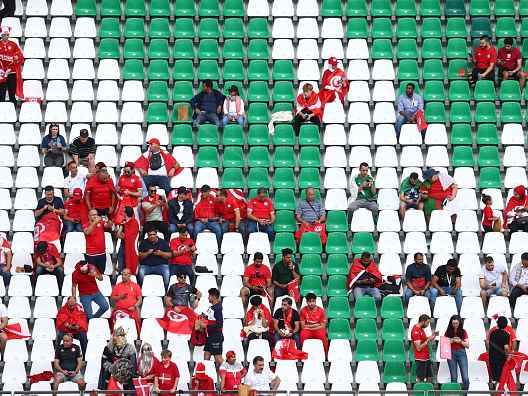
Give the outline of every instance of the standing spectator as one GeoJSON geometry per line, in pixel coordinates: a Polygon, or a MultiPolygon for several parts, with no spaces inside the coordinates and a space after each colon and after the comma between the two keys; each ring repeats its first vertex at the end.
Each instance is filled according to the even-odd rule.
{"type": "Polygon", "coordinates": [[[10,40],[9,37],[11,32],[11,28],[7,26],[0,26],[0,57],[5,74],[5,78],[0,84],[0,102],[6,102],[6,90],[8,93],[9,99],[12,103],[16,103],[16,98],[24,99],[22,72],[22,66],[25,60],[22,51],[16,42],[10,40]]]}
{"type": "Polygon", "coordinates": [[[321,241],[324,245],[326,242],[326,230],[324,226],[326,215],[325,209],[322,203],[321,199],[316,199],[315,188],[310,187],[305,190],[305,200],[299,200],[295,213],[296,222],[300,223],[300,227],[295,236],[299,243],[304,232],[316,232],[320,235],[321,241]]]}
{"type": "Polygon", "coordinates": [[[229,123],[234,122],[238,123],[239,125],[243,127],[246,119],[245,114],[244,102],[239,94],[238,87],[233,84],[229,89],[229,96],[226,97],[223,103],[223,114],[224,114],[222,123],[225,128],[229,123]]]}
{"type": "MultiPolygon", "coordinates": [[[[517,338],[515,329],[507,322],[506,326],[503,330],[508,333],[510,337],[509,344],[509,351],[513,351],[517,350],[516,346],[517,338]]],[[[494,331],[498,329],[497,322],[501,318],[497,316],[495,326],[491,327],[490,328],[487,335],[486,343],[489,348],[489,339],[491,335],[494,331]]],[[[503,317],[506,321],[507,321],[507,317],[503,317]]]]}
{"type": "Polygon", "coordinates": [[[64,152],[67,146],[66,141],[63,136],[59,134],[59,124],[51,124],[49,127],[49,133],[43,137],[41,144],[41,150],[44,157],[44,165],[47,167],[60,167],[64,166],[64,152]]]}
{"type": "Polygon", "coordinates": [[[243,332],[245,336],[244,343],[247,347],[252,339],[266,339],[271,346],[272,344],[272,339],[271,335],[273,332],[273,319],[270,310],[263,304],[262,297],[258,295],[256,295],[250,298],[250,307],[247,311],[244,320],[244,325],[243,332]]]}
{"type": "Polygon", "coordinates": [[[34,210],[35,217],[37,220],[46,214],[51,213],[61,216],[64,214],[64,204],[62,199],[54,195],[54,187],[49,185],[44,188],[44,197],[39,199],[37,205],[35,212],[34,210]]]}
{"type": "Polygon", "coordinates": [[[188,192],[186,187],[180,186],[177,191],[177,196],[174,198],[169,200],[168,204],[169,220],[169,231],[172,233],[176,232],[180,227],[186,227],[190,231],[189,229],[193,219],[193,212],[194,210],[192,201],[188,197],[188,192]]]}
{"type": "Polygon", "coordinates": [[[213,88],[212,80],[203,80],[202,87],[202,91],[193,97],[190,102],[194,112],[193,116],[194,118],[193,125],[196,127],[207,122],[214,124],[218,127],[221,127],[220,118],[222,114],[222,108],[225,97],[221,92],[213,88]]]}
{"type": "Polygon", "coordinates": [[[96,209],[99,215],[109,217],[114,213],[117,197],[117,196],[114,184],[105,166],[98,168],[95,176],[90,177],[85,188],[85,201],[89,209],[96,209]]]}
{"type": "Polygon", "coordinates": [[[218,366],[223,362],[222,349],[224,339],[222,327],[223,327],[223,308],[221,303],[219,290],[215,288],[208,289],[208,300],[211,305],[207,310],[205,315],[206,317],[206,332],[207,336],[204,348],[204,360],[210,360],[211,356],[214,356],[214,360],[218,366]]]}
{"type": "Polygon", "coordinates": [[[489,338],[489,363],[491,375],[491,379],[493,383],[497,383],[500,379],[503,368],[510,352],[510,335],[505,330],[508,323],[506,317],[502,316],[497,319],[497,329],[490,333],[489,338]]]}
{"type": "Polygon", "coordinates": [[[505,220],[504,224],[505,228],[509,228],[511,233],[519,231],[528,231],[528,223],[523,218],[527,216],[528,210],[528,198],[525,186],[520,185],[513,188],[513,194],[508,201],[503,213],[505,220]]]}
{"type": "Polygon", "coordinates": [[[510,303],[512,307],[512,311],[515,307],[516,301],[519,296],[523,295],[528,294],[528,253],[524,252],[521,256],[521,262],[516,264],[511,268],[510,273],[510,283],[512,288],[510,294],[510,303]]]}
{"type": "Polygon", "coordinates": [[[12,261],[13,256],[11,248],[11,243],[7,240],[7,236],[4,232],[0,232],[0,275],[3,279],[4,285],[6,289],[9,285],[11,277],[11,273],[12,261]]]}
{"type": "Polygon", "coordinates": [[[69,333],[62,336],[62,345],[58,346],[55,352],[54,366],[55,372],[53,386],[53,392],[57,392],[60,383],[67,381],[75,382],[79,386],[79,390],[83,391],[86,384],[83,376],[80,371],[83,365],[83,356],[79,347],[73,343],[73,338],[69,333]]]}
{"type": "Polygon", "coordinates": [[[72,275],[72,295],[75,299],[77,297],[77,288],[79,292],[79,298],[88,319],[97,318],[101,317],[109,308],[109,305],[105,298],[99,290],[96,280],[102,281],[103,277],[96,267],[87,263],[86,261],[81,261],[76,264],[75,269],[72,275]],[[92,310],[92,302],[95,302],[99,309],[94,314],[92,310]]]}
{"type": "Polygon", "coordinates": [[[255,356],[253,360],[253,368],[249,370],[244,379],[244,384],[250,387],[251,390],[259,392],[263,392],[276,391],[279,386],[281,381],[279,377],[274,373],[265,367],[265,362],[263,356],[255,356]]]}
{"type": "Polygon", "coordinates": [[[302,88],[302,93],[299,94],[296,99],[296,107],[294,110],[293,127],[296,133],[299,134],[300,128],[302,123],[307,122],[313,123],[320,127],[322,115],[321,102],[318,94],[314,92],[313,85],[309,83],[305,83],[302,88]]]}
{"type": "Polygon", "coordinates": [[[63,219],[64,233],[65,235],[69,232],[83,232],[82,224],[88,222],[88,209],[83,199],[82,189],[76,188],[73,192],[73,194],[68,198],[64,204],[65,210],[63,219]]]}
{"type": "Polygon", "coordinates": [[[411,340],[413,344],[413,349],[416,366],[416,370],[417,382],[429,382],[432,378],[432,368],[429,351],[429,343],[434,341],[439,332],[434,332],[431,336],[427,336],[425,330],[430,324],[430,317],[424,313],[418,317],[418,323],[414,325],[411,331],[411,340]]]}
{"type": "Polygon", "coordinates": [[[453,315],[450,319],[447,329],[444,336],[450,339],[451,351],[451,359],[447,359],[449,369],[452,383],[458,383],[458,369],[460,370],[463,386],[463,390],[467,390],[469,385],[468,368],[468,361],[466,351],[465,349],[469,347],[468,335],[466,331],[464,330],[461,318],[457,315],[453,315]]]}
{"type": "Polygon", "coordinates": [[[480,37],[479,46],[474,50],[473,57],[473,68],[469,83],[474,84],[480,79],[495,80],[494,70],[497,59],[497,50],[491,45],[489,36],[484,35],[480,37]]]}
{"type": "Polygon", "coordinates": [[[142,239],[147,232],[152,229],[156,229],[162,232],[166,241],[170,240],[170,235],[168,225],[168,205],[165,197],[157,193],[157,186],[151,185],[148,189],[148,194],[142,201],[141,205],[142,213],[142,217],[144,220],[142,239]]]}
{"type": "Polygon", "coordinates": [[[442,265],[437,268],[433,276],[431,284],[430,297],[431,304],[434,306],[434,304],[438,295],[443,296],[453,296],[455,299],[457,310],[460,311],[462,302],[461,279],[461,273],[456,259],[449,259],[445,265],[442,265]]]}
{"type": "MultiPolygon", "coordinates": [[[[79,188],[83,193],[86,185],[86,172],[80,172],[77,163],[72,160],[67,163],[68,175],[64,180],[63,196],[67,198],[73,193],[75,189],[79,188]]],[[[83,168],[84,171],[87,168],[83,168]]]]}
{"type": "Polygon", "coordinates": [[[142,177],[147,189],[151,186],[159,186],[164,190],[166,195],[168,195],[170,191],[170,182],[169,178],[178,174],[182,169],[177,161],[168,151],[161,149],[159,139],[155,138],[151,138],[147,143],[149,146],[148,150],[141,155],[135,162],[135,167],[142,177]]]}
{"type": "Polygon", "coordinates": [[[83,355],[87,352],[86,351],[88,341],[87,337],[88,323],[87,317],[82,307],[82,305],[77,303],[75,297],[69,296],[65,305],[60,308],[57,314],[56,322],[57,332],[57,340],[59,344],[65,334],[70,334],[80,342],[83,355]]]}
{"type": "Polygon", "coordinates": [[[238,391],[240,385],[247,371],[242,364],[236,361],[236,355],[234,351],[231,350],[226,353],[226,360],[221,364],[219,368],[220,386],[220,391],[238,391]]]}
{"type": "Polygon", "coordinates": [[[407,287],[404,291],[403,297],[406,304],[407,303],[412,296],[426,296],[431,302],[430,289],[432,278],[430,267],[424,263],[424,258],[422,253],[414,253],[414,262],[407,267],[405,274],[405,279],[407,287]]]}
{"type": "Polygon", "coordinates": [[[327,352],[329,346],[326,329],[327,319],[324,309],[316,305],[316,295],[313,293],[309,293],[305,296],[307,305],[300,310],[300,322],[301,327],[300,336],[300,343],[304,345],[304,341],[308,339],[317,339],[321,340],[325,351],[327,352]]]}
{"type": "Polygon", "coordinates": [[[420,192],[420,186],[421,184],[417,172],[412,172],[408,177],[402,180],[400,187],[400,209],[399,209],[402,220],[405,216],[405,214],[407,209],[412,209],[423,210],[423,203],[422,196],[420,192]]]}
{"type": "Polygon", "coordinates": [[[424,213],[427,220],[429,219],[433,210],[438,210],[442,209],[447,211],[451,216],[453,221],[455,220],[454,216],[457,214],[458,208],[455,198],[457,197],[458,188],[453,177],[445,173],[441,173],[432,168],[428,168],[423,173],[423,182],[421,186],[421,192],[424,198],[424,213]]]}
{"type": "Polygon", "coordinates": [[[165,288],[166,290],[169,284],[170,276],[168,260],[173,256],[168,243],[165,240],[158,237],[156,229],[153,229],[148,232],[147,238],[141,241],[139,245],[139,260],[140,264],[138,274],[139,283],[142,284],[143,280],[146,275],[162,275],[165,288]]]}
{"type": "Polygon", "coordinates": [[[522,57],[520,49],[513,46],[513,40],[510,36],[504,39],[504,47],[499,49],[497,57],[497,64],[499,67],[499,75],[502,80],[515,79],[519,79],[520,88],[523,89],[525,82],[525,76],[522,72],[522,57]]]}
{"type": "Polygon", "coordinates": [[[54,244],[43,241],[36,243],[34,257],[33,257],[35,264],[35,274],[36,278],[41,275],[55,275],[59,288],[61,291],[64,277],[63,261],[58,250],[54,244]]]}
{"type": "Polygon", "coordinates": [[[482,194],[481,198],[482,202],[485,206],[482,212],[482,227],[484,232],[492,232],[494,227],[494,223],[500,220],[500,217],[496,216],[492,208],[493,203],[492,201],[492,197],[488,195],[482,194]]]}
{"type": "Polygon", "coordinates": [[[89,169],[93,169],[95,165],[95,157],[96,149],[95,140],[89,136],[89,133],[87,129],[81,129],[78,136],[70,143],[69,151],[73,159],[77,165],[81,165],[86,167],[89,169]]]}
{"type": "Polygon", "coordinates": [[[294,280],[300,280],[300,272],[297,263],[293,261],[293,251],[287,247],[281,250],[282,259],[274,264],[272,271],[272,282],[274,286],[273,294],[274,298],[280,297],[288,294],[288,284],[294,280]]]}
{"type": "Polygon", "coordinates": [[[236,199],[228,195],[227,190],[222,189],[218,191],[215,203],[215,210],[219,217],[219,218],[223,233],[230,232],[241,232],[244,236],[246,233],[241,217],[240,209],[236,199]]]}
{"type": "Polygon", "coordinates": [[[127,206],[135,209],[138,205],[139,200],[141,199],[142,193],[142,184],[141,180],[134,172],[135,166],[133,162],[126,162],[122,170],[122,173],[118,180],[117,185],[117,193],[122,197],[123,201],[123,206],[127,207],[127,206]]]}
{"type": "Polygon", "coordinates": [[[120,311],[122,315],[125,315],[134,320],[138,334],[140,333],[141,327],[140,311],[139,310],[142,303],[142,295],[140,286],[131,280],[131,271],[126,267],[122,272],[122,281],[113,286],[110,298],[114,305],[112,313],[112,325],[114,324],[117,317],[117,313],[120,311]]]}
{"type": "Polygon", "coordinates": [[[273,225],[275,221],[275,212],[273,203],[267,195],[267,191],[264,187],[257,190],[257,196],[249,201],[247,211],[248,225],[247,223],[248,233],[259,232],[264,232],[268,234],[269,240],[272,240],[274,235],[273,225]]]}
{"type": "Polygon", "coordinates": [[[176,364],[172,360],[172,352],[166,349],[161,352],[161,359],[157,374],[154,379],[154,392],[158,393],[161,396],[172,396],[176,395],[180,374],[176,364]]]}
{"type": "Polygon", "coordinates": [[[205,184],[200,188],[201,195],[200,200],[196,205],[194,211],[194,216],[195,220],[193,228],[195,239],[197,235],[207,229],[214,233],[216,237],[218,245],[221,246],[222,234],[222,229],[215,208],[215,199],[210,193],[210,186],[205,184]]]}
{"type": "Polygon", "coordinates": [[[382,276],[374,260],[369,252],[363,252],[360,258],[354,259],[348,275],[347,282],[348,287],[353,290],[354,298],[357,299],[365,295],[372,296],[378,304],[382,298],[381,293],[379,288],[382,283],[382,276]]]}
{"type": "Polygon", "coordinates": [[[402,126],[407,123],[417,124],[416,116],[419,111],[423,112],[424,108],[424,102],[422,97],[415,93],[415,83],[407,83],[406,85],[405,94],[399,95],[397,103],[397,114],[395,126],[396,133],[398,140],[400,135],[402,126]]]}
{"type": "Polygon", "coordinates": [[[170,244],[170,248],[172,252],[172,256],[169,267],[171,276],[175,275],[178,273],[183,273],[188,276],[191,284],[194,284],[194,273],[192,265],[194,255],[196,251],[196,247],[194,241],[190,238],[187,230],[184,226],[178,229],[178,237],[171,239],[170,244]]]}
{"type": "Polygon", "coordinates": [[[195,372],[191,380],[191,391],[197,395],[206,396],[212,396],[216,395],[215,385],[213,380],[210,376],[206,374],[205,365],[203,362],[198,362],[195,368],[195,372]],[[199,390],[201,392],[195,392],[199,390]]]}
{"type": "Polygon", "coordinates": [[[103,350],[101,361],[101,369],[99,379],[98,389],[104,390],[107,389],[107,383],[111,376],[123,385],[123,389],[133,391],[134,387],[131,379],[136,376],[137,359],[135,346],[127,342],[125,330],[121,327],[117,327],[114,331],[112,337],[103,350]]]}
{"type": "Polygon", "coordinates": [[[109,229],[113,226],[110,221],[100,217],[96,209],[89,210],[89,219],[88,223],[84,225],[84,231],[86,243],[86,247],[85,260],[90,264],[95,266],[101,274],[105,272],[107,258],[106,257],[106,252],[105,229],[109,229]]]}
{"type": "Polygon", "coordinates": [[[243,286],[240,292],[243,304],[246,307],[250,298],[255,295],[267,297],[273,302],[272,274],[268,266],[263,264],[263,254],[259,252],[255,252],[253,259],[253,263],[247,266],[244,271],[243,278],[243,286]]]}
{"type": "Polygon", "coordinates": [[[165,307],[174,308],[177,312],[179,307],[186,307],[194,309],[198,304],[201,297],[201,292],[186,282],[186,275],[183,271],[176,274],[176,282],[170,286],[164,298],[165,307]]]}
{"type": "Polygon", "coordinates": [[[0,11],[0,23],[2,22],[3,18],[10,17],[14,16],[16,7],[16,1],[14,0],[3,0],[2,3],[3,3],[3,7],[0,11]]]}
{"type": "Polygon", "coordinates": [[[298,349],[301,349],[301,343],[299,334],[300,330],[300,317],[297,311],[292,308],[293,300],[289,297],[282,298],[281,308],[277,309],[273,315],[275,340],[277,342],[282,339],[293,339],[295,342],[298,349]]]}
{"type": "Polygon", "coordinates": [[[122,271],[124,268],[128,268],[132,274],[136,275],[138,267],[138,244],[140,227],[135,215],[132,207],[125,207],[123,223],[118,226],[116,237],[121,241],[118,252],[118,261],[119,271],[122,271]]]}
{"type": "Polygon", "coordinates": [[[362,162],[359,167],[359,174],[354,178],[354,182],[358,190],[356,198],[354,201],[350,202],[348,210],[353,213],[356,209],[363,208],[370,210],[374,218],[377,218],[379,209],[377,203],[377,191],[374,179],[369,173],[369,168],[368,163],[362,162]]]}
{"type": "Polygon", "coordinates": [[[319,95],[322,105],[323,110],[326,103],[332,102],[338,99],[343,105],[349,89],[349,83],[341,61],[332,56],[328,59],[327,63],[324,67],[325,69],[321,78],[321,88],[319,95]]]}
{"type": "Polygon", "coordinates": [[[484,264],[481,269],[479,277],[480,287],[481,289],[480,294],[484,307],[486,307],[488,299],[489,298],[494,295],[504,296],[508,296],[509,287],[508,286],[508,275],[506,269],[502,265],[498,265],[494,263],[493,257],[487,255],[484,259],[484,264]]]}

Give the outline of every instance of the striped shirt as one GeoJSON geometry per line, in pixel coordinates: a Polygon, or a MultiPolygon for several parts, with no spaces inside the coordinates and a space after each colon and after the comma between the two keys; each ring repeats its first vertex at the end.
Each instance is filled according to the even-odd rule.
{"type": "Polygon", "coordinates": [[[316,200],[312,202],[308,202],[307,200],[302,200],[298,202],[296,210],[296,215],[298,215],[305,221],[309,223],[313,223],[318,219],[326,213],[323,206],[321,200],[316,200]]]}
{"type": "Polygon", "coordinates": [[[88,137],[86,142],[81,142],[80,137],[76,137],[73,141],[70,146],[70,153],[73,155],[77,155],[81,158],[86,158],[90,154],[95,154],[96,152],[95,140],[91,137],[88,137]]]}

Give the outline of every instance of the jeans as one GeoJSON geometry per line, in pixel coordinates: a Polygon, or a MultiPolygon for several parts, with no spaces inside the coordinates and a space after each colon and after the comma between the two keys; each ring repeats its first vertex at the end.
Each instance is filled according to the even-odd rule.
{"type": "Polygon", "coordinates": [[[372,212],[374,219],[377,219],[378,215],[379,209],[377,202],[374,200],[369,200],[358,198],[356,200],[350,203],[348,210],[352,212],[360,208],[364,208],[367,209],[372,212]]]}
{"type": "Polygon", "coordinates": [[[469,385],[468,370],[468,361],[465,349],[463,348],[452,352],[452,359],[448,359],[447,362],[449,369],[452,383],[458,383],[457,365],[460,369],[462,379],[463,389],[467,390],[469,385]]]}
{"type": "MultiPolygon", "coordinates": [[[[241,234],[244,240],[247,238],[247,229],[245,221],[241,220],[239,224],[239,226],[238,231],[234,231],[241,234]]],[[[229,232],[229,226],[232,224],[234,228],[235,224],[236,223],[232,222],[225,221],[221,223],[221,227],[224,234],[225,233],[229,232]]]]}
{"type": "Polygon", "coordinates": [[[203,111],[199,113],[198,113],[193,123],[193,126],[196,127],[207,122],[214,124],[218,127],[222,126],[220,122],[220,120],[217,113],[213,112],[207,112],[203,111]]]}
{"type": "Polygon", "coordinates": [[[402,126],[406,123],[408,122],[408,120],[407,116],[404,116],[400,114],[398,114],[396,118],[395,129],[396,135],[398,139],[400,135],[402,126]]]}
{"type": "Polygon", "coordinates": [[[64,165],[64,154],[62,153],[57,153],[49,152],[45,155],[44,160],[44,165],[47,167],[63,167],[64,165]]]}
{"type": "Polygon", "coordinates": [[[99,292],[95,294],[80,296],[80,301],[82,305],[88,319],[89,320],[92,318],[99,318],[109,309],[109,305],[102,293],[99,292]],[[95,314],[93,314],[92,307],[92,302],[95,302],[99,307],[95,314]]]}
{"type": "Polygon", "coordinates": [[[356,300],[361,297],[366,295],[371,296],[375,299],[376,303],[377,302],[381,301],[382,298],[380,290],[378,288],[368,287],[355,287],[353,290],[354,297],[356,300]]]}
{"type": "Polygon", "coordinates": [[[215,221],[208,221],[204,223],[200,221],[196,221],[194,222],[193,231],[194,239],[196,239],[197,235],[207,229],[214,233],[216,237],[219,246],[220,246],[222,238],[222,228],[219,222],[215,221]]]}
{"type": "MultiPolygon", "coordinates": [[[[456,303],[457,309],[460,313],[460,310],[462,302],[462,293],[460,288],[458,289],[457,289],[454,297],[456,303]]],[[[435,302],[437,297],[439,293],[437,289],[435,288],[431,288],[430,291],[430,295],[429,299],[432,306],[434,307],[435,302]]],[[[451,287],[442,287],[443,291],[449,296],[451,295],[451,287]]]]}
{"type": "Polygon", "coordinates": [[[266,225],[262,225],[252,220],[247,220],[247,231],[249,235],[249,233],[260,232],[264,232],[268,234],[268,238],[271,242],[274,236],[273,224],[266,225]]]}
{"type": "Polygon", "coordinates": [[[170,185],[170,181],[168,176],[158,175],[146,175],[142,177],[147,189],[152,186],[156,186],[163,189],[167,195],[169,193],[171,189],[170,185]]]}
{"type": "Polygon", "coordinates": [[[510,304],[512,307],[513,310],[515,308],[516,300],[516,299],[522,295],[526,294],[520,287],[516,286],[511,289],[509,300],[510,300],[510,304]]]}
{"type": "MultiPolygon", "coordinates": [[[[412,297],[415,295],[411,289],[407,287],[404,290],[403,297],[404,303],[407,304],[408,304],[409,301],[411,297],[412,297]]],[[[433,303],[431,300],[431,290],[433,289],[430,289],[426,290],[424,295],[429,299],[429,303],[431,304],[433,303]]]]}
{"type": "MultiPolygon", "coordinates": [[[[88,341],[86,332],[80,332],[76,333],[72,333],[73,338],[79,340],[81,347],[81,348],[83,355],[85,355],[88,341]]],[[[57,333],[56,346],[60,345],[63,337],[66,333],[65,333],[58,331],[57,333]]]]}
{"type": "Polygon", "coordinates": [[[139,283],[142,285],[144,277],[147,275],[158,275],[162,276],[165,288],[166,289],[168,288],[170,277],[170,272],[168,263],[155,266],[141,265],[140,264],[137,276],[139,283]]]}
{"type": "Polygon", "coordinates": [[[178,273],[182,273],[186,274],[189,278],[189,284],[192,285],[194,284],[194,280],[195,276],[193,269],[192,264],[188,265],[173,264],[169,264],[169,266],[170,276],[174,276],[178,273]]]}
{"type": "Polygon", "coordinates": [[[11,275],[10,271],[5,271],[5,267],[0,267],[0,275],[3,279],[4,285],[6,289],[9,285],[12,274],[11,275]]]}
{"type": "Polygon", "coordinates": [[[59,267],[55,268],[51,273],[42,266],[38,265],[36,268],[35,273],[36,277],[40,276],[41,275],[54,275],[56,278],[58,283],[59,291],[60,289],[61,291],[64,278],[64,272],[62,268],[63,267],[59,267]]]}
{"type": "Polygon", "coordinates": [[[2,83],[0,83],[0,102],[6,102],[6,90],[8,93],[9,101],[16,104],[16,87],[17,79],[15,73],[11,73],[7,75],[6,80],[2,83]]]}
{"type": "MultiPolygon", "coordinates": [[[[239,125],[243,127],[245,124],[245,117],[241,115],[236,117],[236,121],[239,125]]],[[[224,127],[230,123],[229,118],[227,115],[223,117],[222,123],[224,127]]]]}
{"type": "MultiPolygon", "coordinates": [[[[169,224],[169,230],[170,234],[178,232],[178,226],[175,224],[169,224]]],[[[192,223],[188,223],[190,224],[186,224],[187,231],[192,235],[192,223]]]]}
{"type": "Polygon", "coordinates": [[[66,220],[65,219],[63,223],[64,227],[64,234],[71,232],[83,232],[82,226],[81,223],[76,223],[66,220]]]}

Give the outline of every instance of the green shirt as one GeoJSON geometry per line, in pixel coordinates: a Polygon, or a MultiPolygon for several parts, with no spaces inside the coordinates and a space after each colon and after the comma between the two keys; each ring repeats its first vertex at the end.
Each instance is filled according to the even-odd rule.
{"type": "Polygon", "coordinates": [[[405,196],[410,195],[416,195],[416,197],[419,193],[420,187],[420,183],[419,181],[414,185],[411,184],[409,180],[410,180],[410,177],[408,177],[403,180],[402,181],[400,187],[400,193],[403,193],[405,196]]]}
{"type": "MultiPolygon", "coordinates": [[[[286,284],[290,282],[294,279],[292,272],[282,260],[274,264],[272,271],[272,280],[277,282],[281,284],[286,284]]],[[[299,274],[298,264],[294,262],[294,269],[297,274],[299,274]]]]}
{"type": "MultiPolygon", "coordinates": [[[[366,189],[359,190],[357,195],[357,199],[361,199],[370,201],[378,199],[377,198],[377,194],[372,192],[371,188],[364,188],[366,189]]],[[[369,175],[365,176],[367,177],[361,177],[363,176],[359,175],[355,177],[355,182],[358,187],[359,187],[363,182],[368,181],[372,181],[375,188],[374,179],[369,175]]]]}

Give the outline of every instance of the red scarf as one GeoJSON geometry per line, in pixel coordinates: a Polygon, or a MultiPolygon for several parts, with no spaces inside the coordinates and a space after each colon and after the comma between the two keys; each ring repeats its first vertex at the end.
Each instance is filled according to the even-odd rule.
{"type": "Polygon", "coordinates": [[[290,332],[294,329],[291,326],[292,318],[293,314],[293,310],[291,307],[288,311],[284,311],[283,309],[283,315],[284,325],[285,329],[289,330],[290,332]]]}
{"type": "MultiPolygon", "coordinates": [[[[167,176],[174,176],[180,173],[184,169],[180,167],[175,168],[178,164],[175,158],[171,154],[164,150],[160,150],[161,157],[163,158],[163,162],[167,172],[167,176]]],[[[147,173],[149,169],[150,165],[150,159],[152,154],[149,150],[144,153],[136,160],[135,164],[135,168],[140,169],[147,173]]]]}
{"type": "Polygon", "coordinates": [[[528,206],[528,197],[526,194],[526,187],[520,185],[514,188],[514,194],[508,201],[503,213],[504,215],[504,224],[507,224],[508,214],[513,211],[517,208],[524,208],[528,206]],[[516,197],[518,194],[519,198],[516,197]]]}

